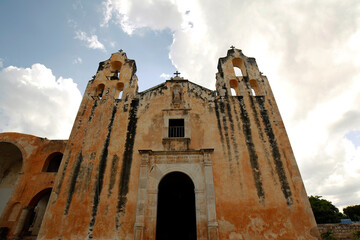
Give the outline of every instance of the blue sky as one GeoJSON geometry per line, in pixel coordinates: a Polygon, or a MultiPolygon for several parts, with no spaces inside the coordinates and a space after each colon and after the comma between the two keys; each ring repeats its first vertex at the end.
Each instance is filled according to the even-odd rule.
{"type": "Polygon", "coordinates": [[[78,107],[87,83],[96,72],[99,62],[108,59],[113,52],[123,49],[129,58],[136,61],[140,92],[164,81],[178,69],[186,79],[214,90],[218,59],[224,56],[231,45],[243,50],[244,55],[256,58],[259,68],[268,78],[284,121],[308,194],[321,195],[332,201],[339,207],[360,203],[360,105],[360,0],[329,0],[325,1],[307,0],[267,0],[108,0],[40,1],[1,0],[0,5],[0,112],[0,132],[16,131],[54,139],[66,139],[69,135],[78,107]]]}
{"type": "Polygon", "coordinates": [[[107,59],[114,52],[123,49],[131,59],[136,59],[139,81],[139,91],[144,90],[164,80],[159,76],[163,73],[171,74],[176,70],[169,58],[169,49],[172,42],[172,32],[169,28],[161,31],[151,31],[147,29],[139,29],[135,34],[129,35],[122,31],[122,29],[112,23],[107,27],[98,27],[103,18],[103,13],[98,1],[87,1],[83,3],[79,1],[16,1],[0,1],[0,21],[7,24],[1,24],[1,35],[0,42],[1,46],[7,46],[0,49],[0,55],[3,60],[3,67],[12,65],[20,67],[28,67],[35,63],[41,63],[52,70],[54,75],[72,78],[78,85],[79,89],[83,94],[87,83],[96,72],[98,63],[107,59]],[[94,34],[99,36],[99,40],[104,45],[105,49],[89,49],[84,42],[76,38],[76,32],[80,31],[90,35],[94,34]]]}

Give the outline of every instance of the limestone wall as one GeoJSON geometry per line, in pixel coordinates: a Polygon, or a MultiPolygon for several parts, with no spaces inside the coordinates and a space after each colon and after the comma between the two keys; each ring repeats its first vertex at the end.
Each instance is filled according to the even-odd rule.
{"type": "Polygon", "coordinates": [[[340,240],[347,239],[354,239],[353,237],[353,233],[357,231],[360,231],[360,224],[358,223],[354,223],[352,224],[318,224],[318,228],[320,233],[323,233],[328,231],[331,230],[335,238],[340,240]]]}

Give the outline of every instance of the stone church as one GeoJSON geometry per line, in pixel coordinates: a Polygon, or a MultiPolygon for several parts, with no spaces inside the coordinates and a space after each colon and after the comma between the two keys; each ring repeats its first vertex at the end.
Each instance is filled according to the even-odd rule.
{"type": "Polygon", "coordinates": [[[288,137],[267,78],[259,70],[254,58],[246,57],[240,49],[230,48],[225,57],[219,58],[215,92],[175,75],[172,79],[139,93],[135,61],[128,59],[125,53],[120,51],[111,55],[110,59],[100,63],[96,74],[88,84],[68,140],[50,140],[20,133],[0,133],[0,185],[1,205],[0,234],[3,239],[122,239],[148,240],[241,239],[317,239],[318,233],[315,221],[288,137]]]}

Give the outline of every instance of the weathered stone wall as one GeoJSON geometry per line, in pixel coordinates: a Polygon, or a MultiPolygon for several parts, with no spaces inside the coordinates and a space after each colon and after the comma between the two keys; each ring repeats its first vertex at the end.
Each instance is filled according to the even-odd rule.
{"type": "MultiPolygon", "coordinates": [[[[37,200],[41,197],[44,192],[50,192],[54,184],[57,172],[48,172],[44,171],[44,166],[51,155],[55,153],[63,153],[66,145],[66,140],[51,140],[30,135],[17,133],[0,133],[0,169],[2,173],[5,170],[5,177],[7,177],[6,172],[13,172],[10,165],[9,169],[3,169],[8,163],[15,160],[14,158],[19,158],[20,163],[20,167],[15,169],[16,176],[11,197],[9,198],[1,216],[0,225],[9,232],[9,237],[19,237],[23,230],[25,222],[29,217],[25,212],[33,208],[37,204],[37,200]],[[15,152],[13,149],[17,149],[15,152]]],[[[2,199],[7,196],[1,196],[2,199]]],[[[3,186],[0,183],[0,188],[3,186]]]]}
{"type": "Polygon", "coordinates": [[[343,240],[354,239],[353,237],[353,233],[359,231],[360,231],[360,224],[358,223],[354,223],[350,224],[348,223],[346,224],[318,224],[318,227],[320,234],[325,232],[330,231],[332,232],[334,237],[339,240],[343,240]]]}

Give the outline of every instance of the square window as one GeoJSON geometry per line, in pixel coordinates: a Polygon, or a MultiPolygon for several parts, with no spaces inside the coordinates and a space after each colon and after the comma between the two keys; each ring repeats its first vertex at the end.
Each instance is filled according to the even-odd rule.
{"type": "Polygon", "coordinates": [[[184,125],[184,119],[169,119],[169,129],[168,134],[169,138],[183,138],[185,136],[184,125]]]}

